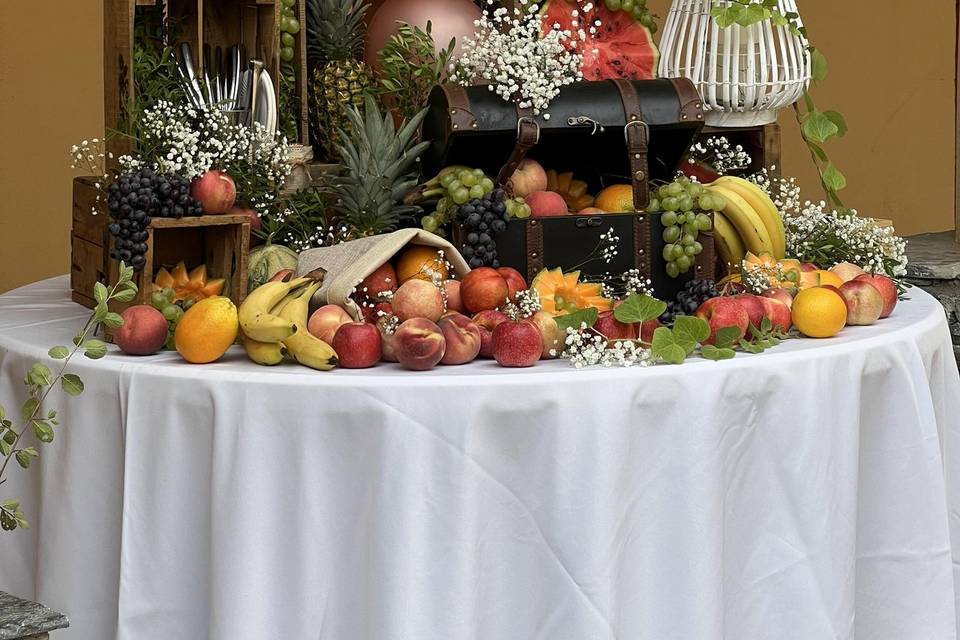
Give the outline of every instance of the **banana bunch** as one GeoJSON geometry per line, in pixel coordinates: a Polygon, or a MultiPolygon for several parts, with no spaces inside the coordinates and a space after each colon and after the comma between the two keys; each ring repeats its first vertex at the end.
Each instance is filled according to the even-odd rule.
{"type": "Polygon", "coordinates": [[[776,207],[768,195],[754,183],[739,177],[723,176],[706,187],[710,195],[723,198],[726,204],[722,212],[716,212],[714,220],[714,240],[718,255],[731,272],[739,271],[742,260],[748,252],[758,255],[769,254],[778,260],[785,257],[785,231],[783,221],[776,207]]]}
{"type": "Polygon", "coordinates": [[[238,311],[241,334],[241,343],[251,361],[270,366],[281,363],[288,355],[303,365],[320,370],[329,370],[337,366],[337,355],[329,345],[307,332],[307,321],[310,299],[322,284],[322,276],[310,275],[285,281],[268,282],[254,290],[245,298],[238,311]]]}

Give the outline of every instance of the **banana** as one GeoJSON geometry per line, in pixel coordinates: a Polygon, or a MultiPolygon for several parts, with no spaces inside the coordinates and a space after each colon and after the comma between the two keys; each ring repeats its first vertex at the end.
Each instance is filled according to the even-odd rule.
{"type": "Polygon", "coordinates": [[[760,216],[740,195],[723,186],[708,186],[711,195],[722,196],[726,202],[723,214],[737,230],[747,249],[754,254],[773,253],[772,241],[760,216]]]}
{"type": "Polygon", "coordinates": [[[306,326],[310,299],[315,291],[320,288],[320,283],[315,283],[301,292],[299,296],[288,302],[279,312],[281,318],[296,325],[296,332],[282,341],[289,352],[299,363],[311,368],[322,370],[329,370],[335,367],[338,363],[337,355],[330,345],[309,333],[306,326]]]}
{"type": "Polygon", "coordinates": [[[241,304],[238,312],[240,325],[247,338],[260,342],[278,342],[293,335],[298,329],[293,323],[274,314],[270,311],[285,299],[287,295],[295,291],[299,291],[313,280],[304,276],[287,282],[280,281],[268,282],[251,292],[241,304]]]}
{"type": "Polygon", "coordinates": [[[712,184],[728,188],[742,197],[760,216],[769,234],[773,248],[773,256],[779,260],[785,258],[785,230],[782,218],[771,198],[755,183],[736,176],[723,176],[712,184]]]}
{"type": "Polygon", "coordinates": [[[714,237],[717,253],[723,263],[727,266],[729,273],[739,273],[743,259],[746,254],[746,249],[736,229],[722,213],[714,212],[714,237]]]}
{"type": "Polygon", "coordinates": [[[286,349],[280,342],[263,342],[255,341],[249,338],[241,332],[240,339],[242,345],[249,359],[254,362],[262,365],[271,366],[281,363],[284,359],[286,353],[286,349]]]}

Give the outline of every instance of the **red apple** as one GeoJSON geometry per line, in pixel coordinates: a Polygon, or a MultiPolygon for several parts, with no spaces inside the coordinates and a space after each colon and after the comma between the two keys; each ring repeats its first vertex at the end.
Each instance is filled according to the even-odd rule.
{"type": "Polygon", "coordinates": [[[867,282],[875,287],[880,293],[884,301],[884,307],[879,318],[885,318],[890,316],[897,305],[898,297],[898,292],[897,287],[893,280],[883,275],[875,274],[863,274],[854,279],[867,282]]]}
{"type": "Polygon", "coordinates": [[[457,365],[469,363],[477,357],[481,344],[480,328],[471,320],[461,313],[447,313],[438,323],[446,342],[445,352],[440,363],[446,365],[457,365]]]}
{"type": "Polygon", "coordinates": [[[386,292],[393,292],[397,290],[398,282],[397,275],[393,266],[390,262],[386,262],[371,273],[363,280],[357,288],[358,293],[369,298],[375,298],[386,292]]]}
{"type": "Polygon", "coordinates": [[[410,279],[403,283],[393,296],[392,303],[393,312],[402,322],[414,318],[424,318],[433,322],[438,321],[445,311],[443,296],[438,286],[431,282],[418,279],[410,279]]]}
{"type": "Polygon", "coordinates": [[[762,292],[761,297],[770,298],[779,301],[787,306],[787,307],[792,309],[793,297],[787,289],[783,288],[771,288],[762,292]]]}
{"type": "Polygon", "coordinates": [[[464,277],[460,288],[461,300],[466,309],[472,313],[496,309],[504,305],[509,294],[509,287],[503,276],[494,269],[489,267],[480,267],[471,271],[464,277]]]}
{"type": "Polygon", "coordinates": [[[381,335],[381,359],[386,362],[398,362],[396,351],[396,347],[394,338],[396,333],[387,332],[387,323],[380,321],[377,325],[381,335]]]}
{"type": "Polygon", "coordinates": [[[444,283],[444,287],[447,301],[446,306],[448,311],[453,311],[465,314],[466,310],[463,305],[460,292],[461,286],[461,282],[456,280],[446,280],[444,283]]]}
{"type": "Polygon", "coordinates": [[[750,318],[744,306],[739,302],[726,297],[717,297],[706,300],[696,312],[695,315],[709,323],[711,332],[704,344],[715,344],[718,330],[727,327],[736,327],[739,331],[738,340],[745,336],[750,323],[750,318]]]}
{"type": "Polygon", "coordinates": [[[312,335],[322,340],[331,346],[335,335],[340,326],[353,321],[352,317],[342,308],[337,305],[329,304],[319,308],[310,316],[307,326],[308,332],[312,335]]]}
{"type": "Polygon", "coordinates": [[[648,344],[652,344],[654,331],[661,326],[660,320],[655,318],[650,320],[649,320],[642,323],[640,328],[639,337],[642,342],[648,344]]]}
{"type": "Polygon", "coordinates": [[[226,172],[219,170],[209,170],[193,181],[191,188],[191,197],[200,202],[204,214],[225,214],[234,206],[236,199],[236,187],[234,181],[226,172]]]}
{"type": "Polygon", "coordinates": [[[480,329],[481,337],[481,347],[479,353],[479,357],[489,359],[494,357],[493,352],[493,341],[492,334],[496,327],[503,322],[508,320],[508,316],[497,310],[486,310],[478,313],[473,316],[473,321],[477,324],[480,329]]]}
{"type": "Polygon", "coordinates": [[[533,365],[542,357],[543,341],[542,335],[536,325],[528,320],[508,321],[499,324],[493,331],[493,349],[494,357],[500,366],[509,367],[528,367],[533,365]]]}
{"type": "Polygon", "coordinates": [[[150,305],[137,305],[129,307],[122,312],[123,325],[117,329],[114,335],[114,341],[123,352],[129,355],[152,355],[162,349],[167,340],[168,330],[168,322],[160,311],[150,305]]]}
{"type": "Polygon", "coordinates": [[[499,267],[496,271],[503,277],[507,284],[508,288],[508,299],[515,302],[516,294],[527,289],[527,284],[523,276],[516,269],[509,267],[499,267]]]}
{"type": "Polygon", "coordinates": [[[810,263],[801,263],[801,271],[804,272],[818,271],[820,269],[816,264],[810,263]]]}
{"type": "Polygon", "coordinates": [[[880,318],[885,308],[885,301],[879,290],[868,281],[857,278],[844,283],[839,290],[847,308],[847,325],[860,326],[872,325],[880,318]]]}
{"type": "Polygon", "coordinates": [[[420,371],[431,369],[440,362],[444,355],[446,347],[446,342],[441,329],[433,322],[424,318],[414,318],[401,323],[393,337],[393,344],[396,356],[400,364],[407,369],[420,371]]]}
{"type": "Polygon", "coordinates": [[[774,329],[784,332],[788,331],[792,325],[792,316],[791,309],[784,303],[777,299],[766,297],[759,297],[764,307],[764,317],[769,319],[774,329]]]}
{"type": "Polygon", "coordinates": [[[731,297],[731,299],[737,301],[747,312],[750,324],[759,329],[765,313],[765,308],[761,297],[746,293],[742,293],[731,297]]]}
{"type": "Polygon", "coordinates": [[[568,214],[568,206],[562,196],[557,193],[550,191],[537,191],[526,196],[525,201],[531,210],[531,217],[543,217],[564,216],[568,214]]]}
{"type": "Polygon", "coordinates": [[[558,357],[564,351],[564,334],[561,330],[554,317],[547,312],[541,310],[536,312],[529,320],[535,324],[541,333],[543,344],[543,348],[541,354],[541,359],[550,359],[558,357]]]}
{"type": "Polygon", "coordinates": [[[623,323],[616,319],[613,311],[605,311],[600,313],[593,327],[598,332],[608,339],[608,343],[620,340],[633,340],[637,338],[639,334],[637,325],[632,323],[631,324],[623,323]]]}
{"type": "Polygon", "coordinates": [[[365,304],[360,307],[365,321],[371,323],[376,323],[381,317],[393,315],[392,308],[392,304],[388,302],[378,302],[374,304],[365,304]]]}
{"type": "Polygon", "coordinates": [[[366,368],[373,366],[381,359],[382,343],[380,332],[376,325],[367,323],[351,322],[340,326],[336,331],[331,345],[337,354],[340,367],[349,369],[366,368]]]}

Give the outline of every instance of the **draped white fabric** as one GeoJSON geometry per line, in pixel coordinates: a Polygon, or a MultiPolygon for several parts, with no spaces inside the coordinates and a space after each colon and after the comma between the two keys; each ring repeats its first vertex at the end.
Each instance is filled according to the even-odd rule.
{"type": "MultiPolygon", "coordinates": [[[[387,364],[372,370],[315,373],[297,366],[255,367],[236,349],[214,366],[186,366],[174,353],[139,359],[112,352],[103,360],[76,362],[87,389],[80,398],[54,398],[64,422],[36,468],[12,474],[0,497],[20,496],[34,528],[0,536],[0,588],[65,611],[72,624],[58,639],[369,640],[685,640],[956,639],[955,574],[960,534],[960,385],[943,310],[925,293],[914,289],[892,318],[874,327],[850,328],[828,341],[794,340],[764,355],[649,369],[575,370],[560,361],[514,372],[485,363],[410,374],[387,364]]],[[[69,302],[66,278],[55,278],[0,296],[0,402],[15,410],[23,400],[22,371],[54,344],[67,344],[87,311],[69,302]]]]}

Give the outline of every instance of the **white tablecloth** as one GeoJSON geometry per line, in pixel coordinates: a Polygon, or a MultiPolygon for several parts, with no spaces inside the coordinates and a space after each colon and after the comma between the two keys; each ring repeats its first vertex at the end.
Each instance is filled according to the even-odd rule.
{"type": "MultiPolygon", "coordinates": [[[[72,624],[58,639],[391,640],[685,640],[956,639],[955,572],[960,536],[960,383],[943,312],[931,297],[915,289],[890,320],[824,341],[794,340],[762,356],[630,370],[575,370],[560,361],[525,370],[504,370],[489,362],[412,374],[387,365],[371,370],[316,373],[294,365],[270,369],[250,365],[237,348],[214,366],[186,366],[174,353],[139,359],[112,352],[103,360],[76,363],[87,389],[80,398],[55,397],[64,424],[34,470],[13,472],[0,497],[21,496],[33,529],[0,536],[0,588],[67,612],[72,624]]],[[[19,407],[24,367],[56,343],[67,343],[87,311],[68,301],[67,280],[59,277],[0,296],[0,402],[19,407]]]]}

